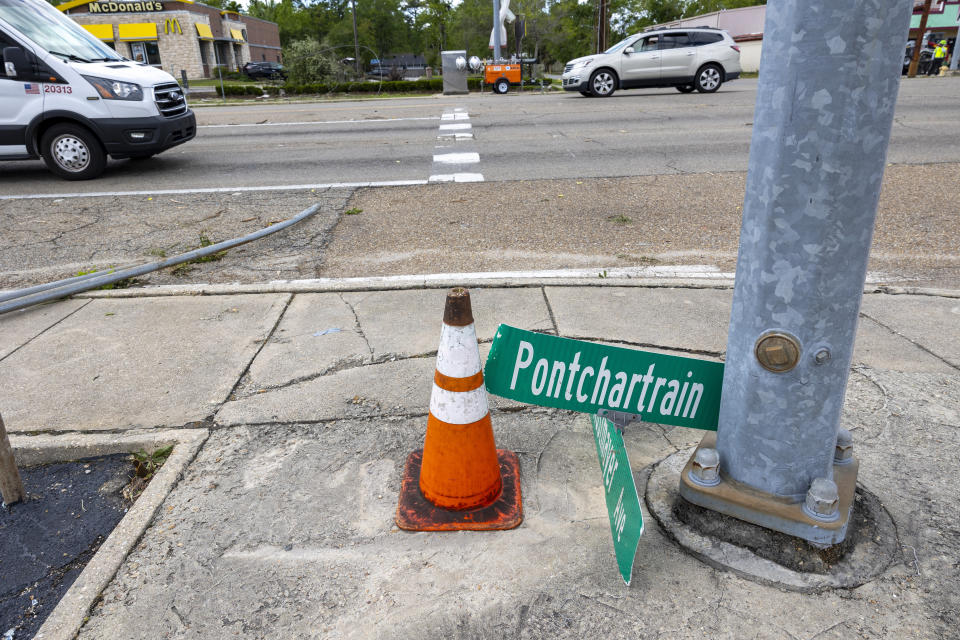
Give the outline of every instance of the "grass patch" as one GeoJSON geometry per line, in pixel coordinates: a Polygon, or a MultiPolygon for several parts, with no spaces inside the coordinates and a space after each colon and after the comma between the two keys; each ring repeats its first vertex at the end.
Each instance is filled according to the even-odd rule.
{"type": "MultiPolygon", "coordinates": [[[[115,282],[102,285],[96,288],[96,290],[104,290],[123,289],[128,288],[137,284],[137,280],[133,278],[126,278],[115,282]]],[[[89,270],[82,270],[77,272],[75,276],[83,276],[98,273],[102,273],[96,269],[91,269],[89,270]]],[[[108,271],[103,272],[101,275],[108,275],[116,272],[115,268],[111,267],[108,271]]]]}
{"type": "Polygon", "coordinates": [[[151,479],[167,460],[173,450],[173,444],[150,453],[140,451],[132,454],[134,474],[130,482],[122,491],[122,496],[132,503],[142,493],[151,479]]]}
{"type": "Polygon", "coordinates": [[[608,216],[607,220],[608,220],[617,224],[628,224],[632,223],[632,219],[624,214],[615,214],[617,215],[608,216]]]}
{"type": "MultiPolygon", "coordinates": [[[[192,265],[220,261],[227,255],[228,250],[223,250],[211,254],[190,259],[171,268],[171,274],[178,277],[182,277],[188,275],[193,269],[192,265]]],[[[202,232],[199,236],[199,248],[203,248],[211,246],[215,243],[204,234],[202,232]]]]}
{"type": "Polygon", "coordinates": [[[359,214],[363,212],[363,210],[359,208],[352,208],[346,211],[345,210],[344,215],[355,215],[359,214]]]}

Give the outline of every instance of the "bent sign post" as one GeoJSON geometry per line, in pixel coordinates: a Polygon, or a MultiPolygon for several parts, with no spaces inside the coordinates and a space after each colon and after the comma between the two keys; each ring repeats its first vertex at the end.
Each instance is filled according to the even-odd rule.
{"type": "Polygon", "coordinates": [[[601,417],[598,413],[618,413],[639,414],[645,421],[716,431],[724,366],[720,363],[586,342],[527,331],[501,324],[494,339],[484,372],[486,387],[490,393],[525,403],[576,411],[590,414],[604,488],[617,562],[624,581],[629,585],[634,557],[643,527],[640,503],[621,434],[611,421],[601,417]]]}

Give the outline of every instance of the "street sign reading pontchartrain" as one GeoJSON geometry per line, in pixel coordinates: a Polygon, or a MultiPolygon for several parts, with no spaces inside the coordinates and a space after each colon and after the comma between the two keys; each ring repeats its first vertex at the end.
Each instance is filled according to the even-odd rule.
{"type": "Polygon", "coordinates": [[[492,345],[484,375],[487,389],[490,393],[526,403],[596,414],[602,409],[640,414],[645,421],[716,431],[724,367],[721,363],[604,345],[531,332],[501,324],[492,345]]]}

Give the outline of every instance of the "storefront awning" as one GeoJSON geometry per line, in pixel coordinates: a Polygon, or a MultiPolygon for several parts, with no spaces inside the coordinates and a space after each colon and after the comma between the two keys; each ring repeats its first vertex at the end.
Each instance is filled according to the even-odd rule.
{"type": "Polygon", "coordinates": [[[158,38],[156,23],[132,23],[128,24],[118,24],[119,40],[132,41],[140,41],[157,40],[158,38]]]}
{"type": "Polygon", "coordinates": [[[236,29],[230,29],[231,37],[236,41],[241,42],[245,42],[243,35],[242,30],[236,29]]]}
{"type": "Polygon", "coordinates": [[[213,40],[214,38],[212,33],[211,28],[208,24],[200,23],[195,24],[199,39],[206,40],[213,40]]]}
{"type": "Polygon", "coordinates": [[[113,24],[86,24],[82,26],[95,37],[101,40],[110,41],[114,40],[113,24]]]}

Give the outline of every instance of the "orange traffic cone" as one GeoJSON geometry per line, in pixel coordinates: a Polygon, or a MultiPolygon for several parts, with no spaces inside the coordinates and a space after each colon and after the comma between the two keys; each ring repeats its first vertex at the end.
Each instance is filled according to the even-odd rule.
{"type": "Polygon", "coordinates": [[[514,452],[496,449],[487,402],[469,294],[465,288],[453,288],[447,295],[442,332],[430,405],[424,449],[415,451],[408,456],[401,487],[396,522],[401,529],[423,531],[512,529],[522,522],[522,509],[518,458],[514,452]]]}

